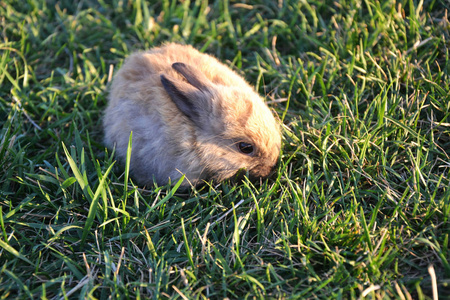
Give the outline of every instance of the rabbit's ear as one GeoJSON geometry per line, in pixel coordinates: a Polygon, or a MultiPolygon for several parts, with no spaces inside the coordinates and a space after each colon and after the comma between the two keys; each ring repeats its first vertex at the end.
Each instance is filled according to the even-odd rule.
{"type": "Polygon", "coordinates": [[[160,75],[161,81],[164,88],[172,100],[176,105],[181,112],[183,113],[197,125],[197,126],[202,127],[202,116],[209,113],[211,106],[210,100],[207,93],[203,92],[189,83],[184,82],[179,80],[171,79],[164,75],[160,75]]]}
{"type": "Polygon", "coordinates": [[[180,62],[177,62],[172,64],[172,68],[185,78],[191,85],[198,89],[202,91],[204,91],[208,89],[208,87],[212,85],[211,81],[201,72],[194,67],[180,62]]]}

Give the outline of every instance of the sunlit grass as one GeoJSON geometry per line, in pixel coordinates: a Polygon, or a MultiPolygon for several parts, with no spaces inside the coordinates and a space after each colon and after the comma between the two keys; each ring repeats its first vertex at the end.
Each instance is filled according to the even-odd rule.
{"type": "Polygon", "coordinates": [[[450,267],[448,245],[450,226],[450,81],[448,4],[437,1],[255,1],[243,3],[231,1],[144,1],[126,2],[30,1],[0,3],[0,294],[2,298],[231,298],[292,298],[353,299],[367,298],[432,299],[434,291],[443,299],[450,296],[450,267]],[[226,182],[188,191],[179,190],[177,186],[139,186],[129,175],[127,164],[116,163],[113,151],[102,144],[101,117],[105,106],[109,81],[129,53],[154,46],[166,41],[184,42],[216,56],[245,77],[265,98],[283,122],[283,151],[277,174],[262,182],[226,182]]]}

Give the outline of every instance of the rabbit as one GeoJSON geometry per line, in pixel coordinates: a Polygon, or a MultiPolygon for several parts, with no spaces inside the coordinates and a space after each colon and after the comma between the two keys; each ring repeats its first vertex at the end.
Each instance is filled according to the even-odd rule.
{"type": "Polygon", "coordinates": [[[200,52],[191,46],[171,43],[142,52],[135,53],[126,58],[121,68],[113,78],[110,88],[107,107],[104,114],[103,123],[106,147],[115,148],[119,161],[125,161],[130,133],[132,132],[132,149],[130,163],[130,175],[138,182],[146,185],[155,183],[159,185],[174,184],[185,174],[185,179],[180,185],[185,187],[194,186],[211,180],[219,182],[234,176],[240,169],[245,169],[250,178],[265,178],[272,172],[277,163],[281,146],[280,125],[263,100],[243,78],[212,56],[200,52]]]}

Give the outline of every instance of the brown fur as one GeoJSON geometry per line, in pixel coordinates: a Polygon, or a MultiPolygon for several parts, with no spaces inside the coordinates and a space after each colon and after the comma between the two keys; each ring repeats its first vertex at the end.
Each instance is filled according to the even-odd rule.
{"type": "Polygon", "coordinates": [[[161,47],[130,55],[114,78],[111,87],[108,106],[104,118],[105,142],[108,147],[116,147],[117,156],[124,161],[130,132],[133,131],[133,144],[131,162],[131,174],[139,181],[146,184],[155,181],[159,184],[166,184],[170,179],[173,184],[185,173],[187,179],[182,185],[197,184],[205,180],[213,179],[220,181],[233,176],[240,168],[246,168],[253,177],[267,177],[276,163],[279,155],[281,140],[280,129],[269,109],[244,79],[213,57],[199,52],[190,46],[175,44],[168,44],[161,47]],[[195,102],[200,101],[195,110],[201,112],[197,119],[182,112],[170,91],[169,86],[173,86],[176,92],[181,91],[182,96],[186,95],[195,102]],[[251,156],[241,153],[236,146],[240,142],[252,143],[258,150],[251,156]],[[200,88],[195,86],[197,82],[188,78],[190,73],[194,74],[202,84],[200,88]],[[183,63],[184,69],[176,70],[174,63],[183,63]],[[183,70],[189,75],[183,77],[183,70]],[[164,79],[167,85],[161,84],[164,79]]]}

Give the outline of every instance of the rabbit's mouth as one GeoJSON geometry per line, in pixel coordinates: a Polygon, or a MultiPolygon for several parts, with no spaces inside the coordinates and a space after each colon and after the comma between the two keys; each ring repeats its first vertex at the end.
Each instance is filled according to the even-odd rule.
{"type": "Polygon", "coordinates": [[[277,161],[275,164],[260,164],[249,170],[249,174],[252,180],[252,178],[255,178],[257,179],[262,178],[266,178],[272,175],[275,171],[277,167],[278,163],[277,161]]]}
{"type": "Polygon", "coordinates": [[[276,171],[278,164],[278,160],[275,164],[271,165],[258,165],[250,169],[244,168],[239,169],[234,175],[230,178],[232,182],[236,182],[241,181],[246,177],[251,181],[253,182],[257,182],[258,180],[267,178],[272,176],[276,171]]]}

